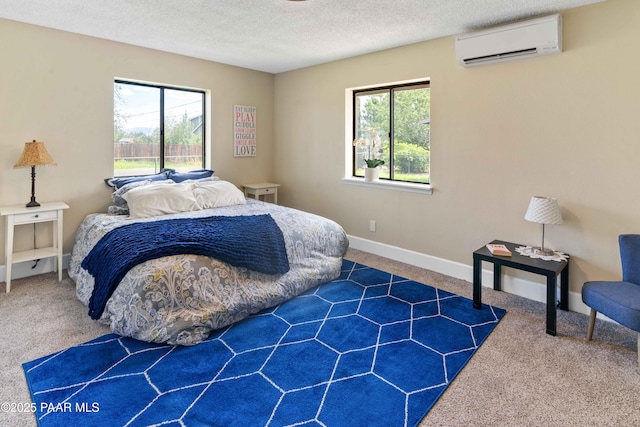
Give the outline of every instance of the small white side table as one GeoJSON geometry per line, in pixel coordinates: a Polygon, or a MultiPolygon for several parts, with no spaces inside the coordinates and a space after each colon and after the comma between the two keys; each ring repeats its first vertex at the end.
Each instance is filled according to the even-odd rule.
{"type": "Polygon", "coordinates": [[[10,292],[12,265],[14,263],[29,261],[51,257],[57,257],[57,269],[55,266],[53,270],[58,272],[58,281],[62,281],[62,242],[63,220],[63,210],[68,209],[68,205],[62,202],[51,202],[49,203],[42,203],[41,206],[28,208],[23,205],[8,206],[0,207],[0,216],[6,216],[6,233],[5,256],[6,278],[5,276],[6,288],[6,293],[10,292]],[[53,244],[51,247],[34,249],[13,253],[14,226],[18,225],[39,223],[41,222],[53,222],[53,232],[52,230],[53,244]]]}
{"type": "Polygon", "coordinates": [[[278,205],[277,195],[280,184],[270,183],[257,183],[255,184],[249,184],[243,185],[244,189],[245,197],[251,196],[255,199],[260,200],[260,196],[273,195],[274,204],[278,205]]]}

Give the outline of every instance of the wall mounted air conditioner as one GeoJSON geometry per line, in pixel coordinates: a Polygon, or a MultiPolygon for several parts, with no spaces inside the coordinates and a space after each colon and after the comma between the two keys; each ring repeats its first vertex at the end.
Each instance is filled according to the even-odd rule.
{"type": "Polygon", "coordinates": [[[455,40],[457,61],[463,66],[468,67],[542,55],[558,53],[562,52],[562,19],[560,14],[522,21],[457,36],[455,40]]]}

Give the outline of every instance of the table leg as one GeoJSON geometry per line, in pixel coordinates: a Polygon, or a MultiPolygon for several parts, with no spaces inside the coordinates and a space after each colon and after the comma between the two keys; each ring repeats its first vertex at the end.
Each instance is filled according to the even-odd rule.
{"type": "Polygon", "coordinates": [[[10,293],[12,272],[13,242],[14,228],[13,215],[7,215],[6,220],[6,225],[5,264],[5,287],[6,293],[10,293]]]}
{"type": "Polygon", "coordinates": [[[547,277],[547,306],[546,333],[550,335],[556,336],[556,290],[557,278],[555,274],[548,274],[547,277]]]}
{"type": "Polygon", "coordinates": [[[63,217],[63,211],[59,210],[57,215],[57,219],[55,224],[54,237],[53,239],[54,245],[57,249],[57,265],[58,281],[61,282],[62,280],[62,267],[63,263],[62,252],[62,239],[63,217]]]}
{"type": "Polygon", "coordinates": [[[497,263],[494,263],[494,274],[493,281],[494,285],[494,290],[499,291],[501,291],[501,265],[497,263]]]}
{"type": "Polygon", "coordinates": [[[473,262],[473,307],[477,309],[482,309],[481,294],[481,261],[474,257],[473,262]]]}
{"type": "Polygon", "coordinates": [[[560,309],[564,310],[568,310],[569,288],[569,266],[568,263],[561,273],[561,286],[560,301],[559,305],[560,309]]]}

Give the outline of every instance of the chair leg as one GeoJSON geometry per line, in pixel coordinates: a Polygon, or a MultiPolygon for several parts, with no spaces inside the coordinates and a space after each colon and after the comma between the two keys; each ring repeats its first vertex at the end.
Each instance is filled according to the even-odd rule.
{"type": "Polygon", "coordinates": [[[590,315],[588,329],[587,336],[587,340],[591,341],[592,337],[597,313],[596,310],[592,309],[591,308],[590,315]]]}

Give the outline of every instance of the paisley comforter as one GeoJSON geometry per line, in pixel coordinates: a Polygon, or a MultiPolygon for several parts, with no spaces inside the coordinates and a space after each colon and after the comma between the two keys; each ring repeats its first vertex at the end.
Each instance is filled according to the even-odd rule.
{"type": "MultiPolygon", "coordinates": [[[[200,255],[172,255],[146,261],[129,270],[107,302],[99,321],[109,324],[114,333],[150,342],[189,345],[197,344],[206,338],[212,330],[224,327],[260,310],[274,306],[318,285],[339,277],[342,259],[348,246],[346,234],[338,224],[325,218],[293,209],[249,199],[248,204],[162,216],[163,220],[173,218],[270,214],[283,233],[290,268],[287,273],[274,275],[256,272],[243,267],[235,267],[219,260],[200,255]]],[[[111,230],[133,222],[124,216],[101,214],[88,215],[78,229],[69,267],[69,275],[75,281],[77,297],[88,307],[95,280],[81,265],[83,260],[103,236],[111,230]]],[[[148,218],[134,221],[152,221],[158,218],[148,218]]]]}

